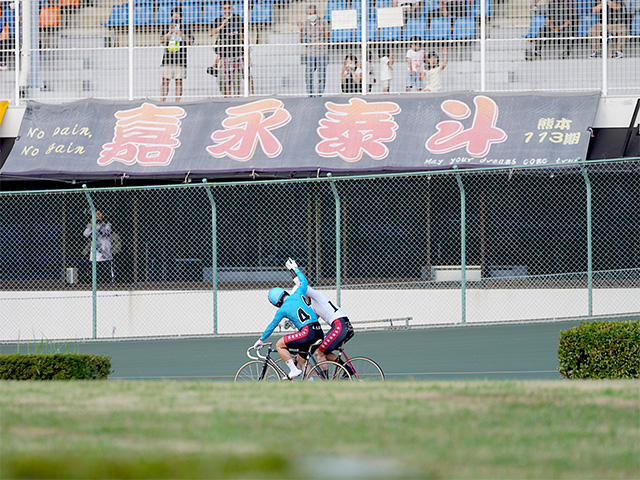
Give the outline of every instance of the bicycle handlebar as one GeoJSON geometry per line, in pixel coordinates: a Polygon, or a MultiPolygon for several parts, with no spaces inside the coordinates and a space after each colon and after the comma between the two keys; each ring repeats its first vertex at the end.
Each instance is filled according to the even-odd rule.
{"type": "MultiPolygon", "coordinates": [[[[253,345],[247,349],[246,353],[249,358],[255,360],[265,359],[266,357],[259,354],[260,349],[255,349],[253,345]],[[250,354],[250,350],[255,350],[256,354],[256,356],[255,357],[250,354]]],[[[272,344],[273,343],[266,343],[262,345],[271,348],[272,344]]]]}

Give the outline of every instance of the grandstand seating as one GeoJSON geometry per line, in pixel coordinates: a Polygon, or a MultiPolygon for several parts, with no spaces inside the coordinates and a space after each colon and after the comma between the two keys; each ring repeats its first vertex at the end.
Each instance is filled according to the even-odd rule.
{"type": "Polygon", "coordinates": [[[402,36],[402,31],[403,27],[400,26],[396,27],[384,27],[380,28],[377,37],[379,41],[390,41],[401,40],[402,36]]]}
{"type": "MultiPolygon", "coordinates": [[[[378,41],[378,34],[377,23],[374,18],[369,18],[367,24],[367,33],[366,31],[368,41],[378,41]]],[[[362,22],[358,21],[358,27],[354,35],[354,39],[359,42],[362,38],[361,23],[362,22]]]]}
{"type": "Polygon", "coordinates": [[[450,38],[451,30],[451,19],[448,17],[439,17],[432,20],[428,35],[428,40],[441,40],[450,38]]]}
{"type": "Polygon", "coordinates": [[[414,18],[408,18],[405,25],[404,30],[404,34],[403,36],[405,40],[409,40],[414,37],[418,37],[423,40],[427,40],[427,22],[425,17],[418,17],[414,18]]]}
{"type": "Polygon", "coordinates": [[[594,0],[576,0],[576,10],[577,14],[581,16],[584,15],[592,14],[593,4],[594,0]]]}
{"type": "Polygon", "coordinates": [[[256,0],[256,2],[253,6],[250,17],[250,23],[255,24],[268,24],[272,23],[273,19],[273,0],[256,0]]]}
{"type": "Polygon", "coordinates": [[[112,6],[111,13],[109,18],[105,26],[112,28],[125,27],[128,25],[129,8],[129,4],[127,3],[125,4],[117,4],[112,6]]]}
{"type": "Polygon", "coordinates": [[[218,18],[221,14],[221,3],[217,2],[208,2],[204,4],[203,12],[202,17],[202,23],[206,25],[212,25],[216,18],[218,18]]]}
{"type": "Polygon", "coordinates": [[[471,39],[475,38],[476,34],[476,23],[475,18],[471,17],[459,17],[456,18],[451,38],[457,40],[471,39]]]}
{"type": "Polygon", "coordinates": [[[171,11],[175,5],[168,3],[158,5],[157,17],[155,23],[155,24],[160,25],[169,25],[171,22],[171,11]]]}
{"type": "Polygon", "coordinates": [[[202,6],[200,2],[191,2],[187,3],[183,3],[184,21],[185,24],[190,25],[201,24],[201,14],[202,6]]]}
{"type": "Polygon", "coordinates": [[[640,36],[640,12],[639,12],[634,15],[630,32],[630,35],[639,36],[640,36]]]}
{"type": "Polygon", "coordinates": [[[154,16],[154,4],[139,4],[134,6],[134,25],[139,26],[145,26],[153,24],[154,16]]]}
{"type": "MultiPolygon", "coordinates": [[[[476,17],[481,17],[481,5],[480,0],[475,0],[475,1],[471,8],[469,15],[476,17]]],[[[485,0],[485,6],[486,10],[485,14],[488,18],[492,16],[492,0],[485,0]]]]}
{"type": "Polygon", "coordinates": [[[545,24],[546,20],[544,19],[547,17],[540,15],[532,15],[530,21],[529,29],[528,33],[523,37],[528,38],[537,38],[539,34],[540,30],[545,24]]]}
{"type": "Polygon", "coordinates": [[[242,1],[238,0],[234,0],[233,5],[233,13],[241,17],[241,18],[244,22],[244,5],[242,1]]]}

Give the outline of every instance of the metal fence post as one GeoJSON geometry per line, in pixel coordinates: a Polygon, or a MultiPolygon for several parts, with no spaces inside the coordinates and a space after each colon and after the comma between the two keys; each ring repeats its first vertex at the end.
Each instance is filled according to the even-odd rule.
{"type": "Polygon", "coordinates": [[[217,296],[218,291],[217,278],[217,214],[215,201],[211,192],[211,187],[208,183],[206,177],[203,181],[211,206],[211,218],[212,240],[212,281],[213,303],[213,334],[218,334],[217,296]]]}
{"type": "Polygon", "coordinates": [[[97,259],[96,250],[97,244],[96,221],[96,210],[93,201],[85,183],[82,187],[85,193],[91,211],[92,233],[91,248],[92,270],[92,329],[93,339],[97,338],[97,259]]]}
{"type": "Polygon", "coordinates": [[[327,173],[335,201],[336,209],[336,261],[336,278],[337,300],[338,307],[341,303],[341,204],[337,189],[335,185],[335,181],[331,173],[327,173]]]}
{"type": "Polygon", "coordinates": [[[591,184],[589,176],[583,161],[579,158],[578,160],[581,168],[584,179],[585,179],[586,189],[587,239],[587,261],[588,297],[588,315],[593,316],[593,280],[592,235],[592,195],[591,184]]]}
{"type": "Polygon", "coordinates": [[[466,202],[464,186],[457,166],[454,165],[454,169],[457,181],[459,186],[461,198],[461,208],[460,212],[461,216],[461,322],[466,324],[466,202]]]}

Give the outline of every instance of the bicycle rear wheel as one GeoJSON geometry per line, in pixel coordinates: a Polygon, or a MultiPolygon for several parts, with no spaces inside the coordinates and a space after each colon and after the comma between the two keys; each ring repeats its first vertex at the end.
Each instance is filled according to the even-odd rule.
{"type": "Polygon", "coordinates": [[[385,376],[380,366],[374,361],[366,357],[354,357],[349,359],[349,361],[344,363],[348,370],[352,368],[351,376],[353,381],[385,381],[385,376]]]}
{"type": "Polygon", "coordinates": [[[237,372],[234,379],[234,382],[246,382],[269,381],[281,381],[277,371],[270,365],[260,360],[253,360],[244,364],[237,372]]]}
{"type": "Polygon", "coordinates": [[[311,367],[307,373],[305,379],[309,380],[330,381],[351,380],[351,377],[345,367],[336,362],[330,361],[323,361],[311,367]]]}

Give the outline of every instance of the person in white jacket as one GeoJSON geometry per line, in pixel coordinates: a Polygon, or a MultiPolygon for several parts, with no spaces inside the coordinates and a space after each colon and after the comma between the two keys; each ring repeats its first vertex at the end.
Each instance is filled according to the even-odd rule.
{"type": "MultiPolygon", "coordinates": [[[[318,318],[320,318],[332,328],[326,335],[316,352],[316,357],[319,362],[326,360],[338,361],[338,356],[332,352],[342,346],[354,336],[354,331],[346,312],[336,305],[326,296],[322,293],[308,286],[305,295],[318,318]]],[[[294,282],[297,288],[300,283],[296,275],[294,282]]],[[[348,365],[344,365],[349,370],[348,365]]]]}
{"type": "MultiPolygon", "coordinates": [[[[98,274],[98,282],[102,283],[114,281],[114,273],[112,247],[112,227],[111,223],[105,220],[102,211],[96,211],[96,258],[98,274]]],[[[92,239],[92,223],[89,223],[83,233],[85,238],[92,239]]],[[[93,261],[93,249],[90,249],[90,260],[93,261]]]]}

